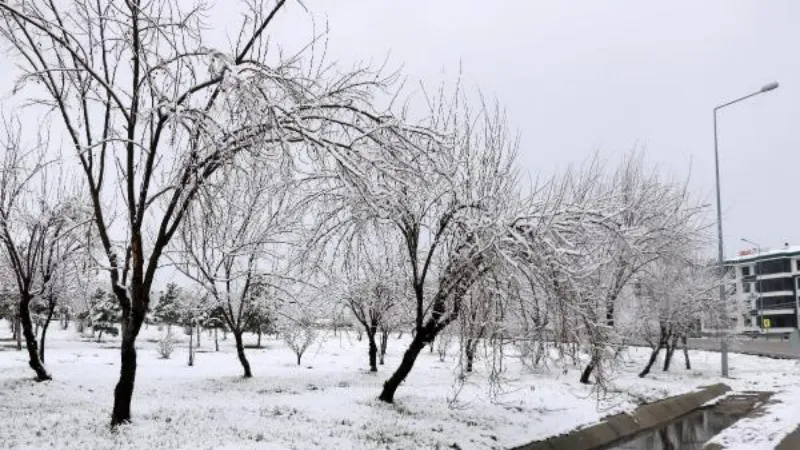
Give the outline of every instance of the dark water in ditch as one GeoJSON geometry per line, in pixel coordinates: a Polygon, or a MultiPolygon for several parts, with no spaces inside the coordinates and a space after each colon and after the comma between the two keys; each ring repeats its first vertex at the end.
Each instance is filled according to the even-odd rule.
{"type": "Polygon", "coordinates": [[[737,420],[739,417],[710,409],[700,409],[680,417],[663,427],[641,433],[629,440],[607,447],[606,450],[700,450],[704,444],[714,436],[737,420]]]}

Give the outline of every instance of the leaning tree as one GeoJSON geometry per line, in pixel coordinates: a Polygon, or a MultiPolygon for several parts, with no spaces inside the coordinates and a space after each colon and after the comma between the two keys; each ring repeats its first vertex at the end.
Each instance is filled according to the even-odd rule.
{"type": "Polygon", "coordinates": [[[49,0],[12,0],[0,2],[0,30],[21,73],[18,93],[27,94],[58,120],[82,170],[93,209],[93,218],[113,292],[122,308],[121,372],[115,391],[111,426],[130,421],[130,408],[136,374],[136,340],[150,305],[150,293],[161,258],[202,186],[221,178],[218,172],[249,155],[273,155],[310,147],[334,154],[345,165],[352,157],[352,142],[375,139],[372,129],[392,127],[396,123],[372,107],[374,92],[387,80],[361,68],[341,71],[310,55],[313,45],[289,57],[268,52],[268,29],[287,1],[242,1],[248,7],[230,48],[210,46],[208,19],[212,17],[204,2],[175,0],[131,0],[54,2],[49,0]],[[112,226],[113,217],[122,219],[112,226]]]}
{"type": "Polygon", "coordinates": [[[386,402],[393,402],[396,390],[411,371],[420,352],[444,329],[458,318],[466,293],[492,266],[500,243],[505,239],[508,213],[515,203],[516,193],[515,159],[516,141],[509,133],[499,108],[484,107],[474,114],[466,105],[465,97],[459,90],[450,101],[443,96],[429,103],[429,115],[419,128],[430,131],[393,135],[380,145],[365,143],[359,147],[363,158],[350,167],[335,163],[331,169],[332,186],[324,194],[317,225],[316,245],[333,249],[329,257],[342,257],[352,252],[353,244],[366,232],[378,232],[399,240],[404,250],[403,260],[411,293],[404,301],[408,301],[413,311],[414,337],[405,352],[400,366],[385,383],[379,398],[386,402]]]}

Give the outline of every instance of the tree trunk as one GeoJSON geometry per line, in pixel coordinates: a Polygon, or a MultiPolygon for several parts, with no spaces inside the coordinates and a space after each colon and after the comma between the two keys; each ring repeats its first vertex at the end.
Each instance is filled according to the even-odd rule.
{"type": "Polygon", "coordinates": [[[465,371],[469,373],[473,372],[474,356],[475,350],[474,352],[472,338],[467,339],[465,347],[466,365],[465,371]]]}
{"type": "Polygon", "coordinates": [[[202,328],[198,323],[196,326],[196,332],[197,336],[196,343],[196,347],[199,348],[201,347],[201,338],[202,328]]]}
{"type": "Polygon", "coordinates": [[[63,318],[64,320],[64,324],[62,325],[62,329],[65,330],[67,330],[69,326],[70,318],[69,312],[67,310],[64,314],[63,318]]]}
{"type": "Polygon", "coordinates": [[[242,332],[232,331],[235,339],[238,358],[243,368],[244,372],[243,377],[246,378],[251,378],[252,376],[250,365],[245,355],[243,341],[242,336],[242,332]]]}
{"type": "Polygon", "coordinates": [[[424,348],[426,344],[423,333],[416,333],[409,347],[404,354],[401,364],[388,380],[384,384],[381,394],[379,396],[379,400],[389,403],[393,403],[395,393],[399,386],[409,374],[419,354],[424,348]]]}
{"type": "Polygon", "coordinates": [[[645,377],[650,371],[652,367],[655,363],[660,352],[662,348],[662,342],[659,342],[656,348],[652,350],[650,357],[646,366],[639,375],[640,379],[641,378],[645,377]]]}
{"type": "Polygon", "coordinates": [[[218,328],[214,328],[213,332],[214,334],[215,351],[217,352],[219,351],[218,332],[218,328]]]}
{"type": "Polygon", "coordinates": [[[673,356],[675,348],[675,342],[671,343],[666,346],[666,351],[665,358],[662,371],[668,371],[671,363],[671,360],[673,356]]]}
{"type": "Polygon", "coordinates": [[[102,328],[99,332],[98,336],[97,337],[97,342],[101,342],[101,339],[103,332],[102,328]]]}
{"type": "Polygon", "coordinates": [[[36,320],[34,324],[34,336],[35,338],[39,336],[40,323],[39,320],[36,320]]]}
{"type": "MultiPolygon", "coordinates": [[[[121,321],[122,337],[120,351],[120,377],[114,391],[114,401],[111,424],[112,427],[125,423],[129,423],[131,417],[130,408],[135,382],[137,363],[137,356],[135,346],[135,342],[145,318],[145,309],[139,310],[135,306],[127,318],[124,313],[121,321]]],[[[150,302],[146,300],[142,303],[146,305],[150,302]]],[[[135,299],[131,299],[132,304],[135,299]]]]}
{"type": "Polygon", "coordinates": [[[434,352],[434,344],[435,339],[431,339],[429,343],[429,352],[432,353],[434,352]]]}
{"type": "Polygon", "coordinates": [[[49,302],[49,307],[47,316],[42,326],[42,330],[40,340],[40,344],[39,353],[40,359],[43,364],[45,363],[45,346],[46,334],[52,319],[56,305],[54,301],[49,302]]]}
{"type": "Polygon", "coordinates": [[[189,327],[189,347],[188,364],[189,366],[193,366],[194,362],[193,347],[193,343],[194,329],[193,331],[191,324],[189,327]]]}
{"type": "Polygon", "coordinates": [[[369,358],[370,372],[377,372],[377,358],[378,348],[375,341],[376,330],[373,328],[366,332],[368,338],[369,344],[369,358]]]}
{"type": "Polygon", "coordinates": [[[681,338],[685,360],[685,366],[687,370],[691,370],[691,365],[689,356],[687,338],[686,336],[682,336],[681,338]]]}
{"type": "Polygon", "coordinates": [[[257,332],[257,347],[260,348],[262,347],[262,332],[260,327],[259,325],[257,332]]]}
{"type": "Polygon", "coordinates": [[[593,349],[592,356],[590,361],[585,368],[581,375],[580,379],[580,383],[585,384],[590,384],[590,378],[596,366],[599,362],[600,358],[599,349],[593,349]]]}
{"type": "Polygon", "coordinates": [[[297,365],[299,366],[301,365],[301,361],[302,353],[298,353],[296,354],[297,358],[297,365]]]}
{"type": "Polygon", "coordinates": [[[15,318],[15,327],[14,332],[17,348],[16,346],[17,351],[22,351],[22,333],[21,320],[18,314],[15,318]]]}
{"type": "Polygon", "coordinates": [[[33,332],[33,326],[31,319],[29,307],[31,298],[23,295],[19,305],[20,320],[22,328],[22,334],[24,335],[29,356],[29,364],[31,368],[36,373],[37,381],[51,380],[51,376],[47,372],[39,358],[38,347],[35,334],[33,332]]]}
{"type": "Polygon", "coordinates": [[[379,364],[384,366],[384,360],[388,345],[389,331],[384,329],[381,333],[380,349],[379,356],[379,364]]]}

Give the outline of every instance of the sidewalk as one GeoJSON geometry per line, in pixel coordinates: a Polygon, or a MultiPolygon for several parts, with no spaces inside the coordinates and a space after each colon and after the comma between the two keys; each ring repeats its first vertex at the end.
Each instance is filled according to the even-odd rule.
{"type": "Polygon", "coordinates": [[[796,407],[800,399],[800,386],[795,385],[777,392],[760,410],[738,421],[724,430],[708,442],[705,448],[731,450],[800,450],[800,408],[796,407]]]}
{"type": "MultiPolygon", "coordinates": [[[[800,356],[797,351],[792,349],[788,340],[781,341],[777,340],[772,341],[761,339],[749,340],[751,339],[731,339],[729,342],[729,351],[746,354],[776,358],[791,359],[798,359],[800,356]]],[[[688,339],[689,348],[695,350],[720,351],[720,343],[718,339],[702,338],[704,339],[688,339]]]]}

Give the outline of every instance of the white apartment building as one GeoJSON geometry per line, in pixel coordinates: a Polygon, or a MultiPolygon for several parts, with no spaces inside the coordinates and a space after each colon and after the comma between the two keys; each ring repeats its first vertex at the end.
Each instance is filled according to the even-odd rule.
{"type": "Polygon", "coordinates": [[[784,248],[767,250],[742,250],[737,257],[726,260],[726,266],[735,270],[736,282],[736,292],[734,297],[741,315],[737,319],[737,331],[748,333],[788,333],[798,327],[798,295],[800,295],[800,246],[786,246],[784,248]]]}

